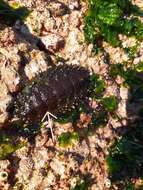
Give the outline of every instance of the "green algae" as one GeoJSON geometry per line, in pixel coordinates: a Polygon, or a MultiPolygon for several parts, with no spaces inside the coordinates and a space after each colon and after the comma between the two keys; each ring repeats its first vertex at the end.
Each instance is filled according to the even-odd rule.
{"type": "Polygon", "coordinates": [[[90,129],[92,127],[93,128],[104,127],[107,123],[109,118],[108,113],[105,109],[101,109],[100,111],[93,111],[92,116],[92,118],[90,124],[90,129]]]}
{"type": "Polygon", "coordinates": [[[14,3],[11,5],[10,5],[3,0],[0,0],[0,20],[2,20],[2,22],[7,23],[5,24],[11,25],[15,23],[17,21],[15,20],[19,20],[23,21],[30,13],[30,12],[27,8],[22,6],[18,3],[14,3]]]}
{"type": "Polygon", "coordinates": [[[97,98],[101,98],[103,95],[104,89],[105,91],[106,86],[105,82],[101,79],[100,79],[99,75],[95,74],[92,74],[90,78],[90,89],[91,93],[90,94],[91,98],[96,99],[97,98]]]}
{"type": "Polygon", "coordinates": [[[78,142],[79,140],[79,136],[77,132],[71,132],[73,133],[68,132],[67,133],[63,133],[59,136],[58,141],[60,146],[63,147],[69,146],[73,144],[74,142],[78,142]]]}
{"type": "Polygon", "coordinates": [[[16,136],[4,133],[1,130],[0,141],[0,160],[3,159],[4,159],[8,156],[13,153],[18,149],[24,146],[25,144],[26,143],[19,140],[18,139],[16,136]]]}
{"type": "Polygon", "coordinates": [[[79,118],[80,113],[78,108],[71,111],[67,111],[66,113],[59,114],[58,117],[57,122],[64,124],[65,123],[72,122],[70,123],[75,123],[79,118]]]}
{"type": "Polygon", "coordinates": [[[137,175],[141,176],[143,175],[142,171],[143,161],[142,157],[143,155],[143,145],[142,141],[143,135],[143,123],[140,122],[133,125],[128,126],[128,130],[126,132],[121,138],[116,140],[110,148],[109,151],[109,156],[107,156],[107,162],[109,174],[111,178],[111,180],[115,182],[120,181],[126,181],[131,179],[131,178],[136,176],[137,178],[137,175]]]}
{"type": "Polygon", "coordinates": [[[136,45],[126,48],[124,48],[124,52],[127,54],[129,59],[132,60],[136,57],[138,50],[138,42],[136,45]]]}
{"type": "Polygon", "coordinates": [[[108,97],[104,97],[101,101],[106,111],[107,110],[109,112],[113,112],[117,109],[118,105],[118,102],[116,97],[115,96],[112,96],[108,97]]]}
{"type": "Polygon", "coordinates": [[[24,145],[22,144],[18,144],[14,145],[9,142],[4,142],[6,143],[0,143],[0,160],[3,159],[4,159],[9,155],[14,152],[18,149],[22,147],[24,145]]]}
{"type": "Polygon", "coordinates": [[[103,1],[95,0],[89,0],[89,8],[85,16],[85,24],[84,29],[85,39],[88,43],[92,43],[97,45],[96,48],[100,46],[102,46],[102,42],[103,40],[108,42],[109,43],[114,47],[121,46],[121,42],[118,35],[120,34],[124,34],[128,36],[135,36],[138,40],[142,40],[143,38],[143,25],[137,16],[141,16],[143,15],[141,10],[136,6],[132,4],[130,0],[113,0],[109,1],[107,0],[103,1]]]}
{"type": "Polygon", "coordinates": [[[88,184],[85,180],[83,181],[82,181],[75,186],[72,190],[87,190],[89,185],[88,184]]]}

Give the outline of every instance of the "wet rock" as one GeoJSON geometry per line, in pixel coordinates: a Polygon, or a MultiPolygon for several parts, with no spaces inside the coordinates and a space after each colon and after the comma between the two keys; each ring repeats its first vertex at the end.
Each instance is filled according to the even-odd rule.
{"type": "Polygon", "coordinates": [[[14,32],[11,28],[12,27],[5,27],[7,26],[3,27],[0,26],[1,29],[0,34],[0,48],[5,47],[9,48],[9,47],[13,46],[13,45],[16,41],[16,36],[14,32]]]}
{"type": "Polygon", "coordinates": [[[7,27],[0,31],[0,38],[1,36],[0,45],[0,127],[8,118],[8,113],[7,111],[9,107],[9,104],[13,101],[15,94],[17,94],[26,84],[40,73],[46,71],[49,66],[49,62],[46,55],[43,52],[39,51],[35,44],[31,44],[23,37],[25,36],[21,36],[19,32],[10,27],[7,27]]]}
{"type": "Polygon", "coordinates": [[[53,2],[55,1],[51,2],[48,6],[49,7],[52,14],[52,15],[57,16],[62,16],[68,13],[69,12],[68,8],[66,4],[59,1],[55,2],[57,1],[53,2]]]}
{"type": "Polygon", "coordinates": [[[30,59],[29,63],[26,64],[25,69],[25,73],[28,79],[30,80],[37,76],[38,74],[43,72],[47,70],[49,65],[47,63],[46,57],[44,53],[38,50],[34,50],[36,49],[32,50],[30,55],[30,59]]]}
{"type": "Polygon", "coordinates": [[[80,44],[78,42],[78,38],[79,36],[78,35],[80,31],[77,29],[74,30],[70,32],[68,37],[66,41],[66,47],[65,45],[66,54],[72,56],[72,59],[75,55],[79,50],[80,44]]]}
{"type": "Polygon", "coordinates": [[[69,27],[71,30],[76,27],[79,27],[81,24],[81,19],[80,21],[81,13],[80,15],[79,11],[74,11],[70,14],[69,19],[69,25],[70,23],[69,27]]]}
{"type": "Polygon", "coordinates": [[[32,159],[30,155],[28,156],[27,152],[27,148],[22,149],[24,150],[18,150],[18,154],[21,154],[17,157],[21,160],[20,161],[19,163],[15,163],[15,162],[16,161],[12,162],[16,164],[14,165],[14,169],[18,170],[17,171],[15,178],[16,177],[18,176],[18,180],[19,178],[18,182],[22,184],[26,184],[33,172],[34,164],[32,159]]]}
{"type": "MultiPolygon", "coordinates": [[[[44,23],[45,30],[49,32],[51,31],[55,31],[54,30],[56,27],[56,20],[55,22],[54,18],[50,17],[51,18],[47,18],[44,23]]],[[[46,33],[46,32],[45,31],[45,33],[46,33]]]]}
{"type": "Polygon", "coordinates": [[[55,24],[53,20],[50,16],[50,12],[49,11],[46,7],[48,6],[46,5],[44,9],[44,10],[40,11],[42,10],[33,9],[32,13],[30,15],[27,19],[24,25],[21,26],[20,30],[22,30],[22,32],[28,35],[32,35],[30,34],[37,36],[41,35],[46,29],[48,32],[49,28],[50,30],[53,28],[50,29],[49,26],[51,27],[54,27],[54,23],[55,24]],[[49,20],[50,22],[47,25],[47,23],[49,20]]]}
{"type": "Polygon", "coordinates": [[[121,86],[120,89],[120,96],[123,100],[127,100],[129,95],[127,94],[129,93],[128,90],[129,92],[128,88],[127,88],[123,86],[121,86]]]}
{"type": "Polygon", "coordinates": [[[64,163],[57,159],[54,159],[50,164],[50,166],[56,174],[60,175],[60,176],[64,175],[65,172],[65,168],[64,163]]]}
{"type": "Polygon", "coordinates": [[[54,52],[59,50],[64,47],[65,41],[63,37],[57,34],[49,34],[49,35],[41,37],[41,41],[42,41],[46,48],[47,49],[54,51],[54,52]]]}
{"type": "Polygon", "coordinates": [[[9,91],[10,92],[14,92],[18,90],[18,86],[20,81],[20,77],[17,71],[18,71],[18,63],[16,66],[17,68],[14,68],[14,65],[10,64],[12,63],[8,64],[8,61],[5,65],[3,64],[4,65],[0,68],[1,76],[1,80],[4,81],[4,82],[6,85],[9,91]]]}
{"type": "Polygon", "coordinates": [[[6,85],[3,81],[0,80],[0,128],[1,128],[3,124],[8,118],[7,108],[10,103],[12,100],[12,98],[9,94],[8,89],[6,85]]]}
{"type": "Polygon", "coordinates": [[[80,7],[80,1],[78,0],[69,0],[69,9],[72,10],[76,10],[80,9],[81,5],[80,7]]]}

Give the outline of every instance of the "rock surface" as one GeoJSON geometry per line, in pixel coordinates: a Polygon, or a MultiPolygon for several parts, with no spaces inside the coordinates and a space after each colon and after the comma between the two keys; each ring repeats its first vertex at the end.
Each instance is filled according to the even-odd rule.
{"type": "MultiPolygon", "coordinates": [[[[84,26],[84,15],[87,9],[87,5],[85,1],[73,0],[35,0],[9,0],[10,3],[15,2],[27,7],[32,11],[23,24],[18,21],[11,27],[0,25],[0,128],[9,118],[8,109],[17,94],[23,90],[34,79],[42,73],[46,72],[52,64],[55,66],[60,63],[70,65],[76,65],[87,69],[99,75],[101,79],[105,79],[106,87],[104,96],[116,95],[120,99],[117,111],[118,118],[114,118],[111,113],[105,127],[98,128],[94,125],[94,129],[91,134],[88,127],[91,120],[91,116],[87,114],[81,114],[79,119],[76,124],[68,123],[64,125],[54,122],[54,132],[55,142],[52,141],[51,134],[47,128],[41,128],[38,134],[34,134],[30,139],[26,136],[19,138],[26,140],[27,144],[10,155],[4,160],[0,160],[0,172],[6,172],[5,178],[0,178],[0,189],[5,190],[9,190],[13,189],[20,190],[72,190],[79,182],[87,181],[89,185],[89,190],[104,190],[113,189],[120,190],[117,186],[113,187],[108,176],[108,169],[106,163],[106,157],[108,154],[108,149],[117,135],[116,131],[121,130],[121,126],[125,126],[127,121],[127,101],[129,94],[129,88],[121,86],[124,80],[122,77],[118,76],[116,81],[111,80],[108,75],[109,71],[109,65],[128,60],[127,54],[119,48],[114,48],[105,42],[103,46],[110,58],[109,64],[104,54],[100,53],[96,56],[93,50],[93,45],[85,43],[83,28],[84,26]],[[67,147],[63,147],[59,146],[58,139],[62,133],[70,133],[75,131],[75,129],[79,132],[80,140],[67,147]]],[[[124,47],[135,44],[134,39],[128,39],[124,36],[120,36],[124,47]]],[[[133,64],[137,64],[143,57],[142,44],[139,53],[135,58],[133,64]]],[[[90,104],[93,109],[98,109],[97,102],[91,100],[90,104]]],[[[136,3],[141,4],[140,0],[137,0],[136,3]]],[[[26,135],[29,129],[25,128],[26,135]]],[[[21,105],[19,110],[22,110],[21,105]]]]}
{"type": "Polygon", "coordinates": [[[0,79],[1,77],[0,84],[1,82],[0,89],[1,94],[0,97],[0,111],[0,126],[7,120],[8,112],[7,114],[7,109],[10,103],[13,99],[13,95],[17,93],[20,89],[24,88],[28,82],[38,75],[38,74],[47,70],[50,64],[47,57],[49,57],[43,52],[41,52],[35,44],[31,44],[24,39],[18,31],[10,27],[7,27],[0,31],[1,40],[0,38],[0,79]]]}

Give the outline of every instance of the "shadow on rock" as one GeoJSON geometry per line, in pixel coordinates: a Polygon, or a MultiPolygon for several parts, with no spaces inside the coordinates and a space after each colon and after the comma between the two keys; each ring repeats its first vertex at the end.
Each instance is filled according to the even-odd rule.
{"type": "MultiPolygon", "coordinates": [[[[127,126],[120,127],[119,133],[117,134],[121,137],[119,139],[117,138],[112,145],[109,150],[110,154],[107,158],[107,162],[110,176],[112,182],[116,183],[119,189],[123,189],[126,185],[126,187],[130,184],[132,180],[137,179],[135,180],[142,178],[143,174],[143,140],[142,142],[143,136],[143,89],[142,85],[143,79],[143,73],[133,69],[127,69],[124,73],[125,82],[129,87],[128,98],[126,106],[127,112],[127,118],[128,122],[127,126]]],[[[130,186],[134,187],[136,189],[133,185],[130,186]]]]}

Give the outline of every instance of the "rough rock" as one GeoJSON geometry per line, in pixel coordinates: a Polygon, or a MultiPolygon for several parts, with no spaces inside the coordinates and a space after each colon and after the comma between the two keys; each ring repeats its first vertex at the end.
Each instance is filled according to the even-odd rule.
{"type": "Polygon", "coordinates": [[[0,31],[0,33],[1,38],[0,39],[0,93],[0,125],[9,118],[8,117],[7,110],[11,101],[13,101],[13,95],[15,94],[21,89],[31,80],[40,73],[46,71],[49,66],[49,62],[47,56],[36,47],[35,44],[31,44],[24,39],[18,31],[10,27],[7,27],[0,31]]]}
{"type": "MultiPolygon", "coordinates": [[[[120,127],[127,124],[126,117],[128,113],[126,106],[128,97],[128,90],[118,86],[123,83],[123,79],[119,75],[115,81],[108,79],[109,64],[105,63],[102,52],[95,56],[93,45],[85,43],[83,28],[84,26],[84,16],[87,9],[87,2],[76,0],[24,0],[11,0],[8,2],[17,2],[29,8],[31,12],[27,19],[23,23],[17,22],[13,28],[0,25],[0,124],[8,119],[7,109],[12,101],[14,96],[35,78],[40,73],[46,72],[49,65],[48,54],[38,49],[37,44],[40,38],[48,50],[51,50],[53,54],[52,58],[55,64],[59,61],[63,63],[80,65],[86,67],[91,71],[100,75],[101,78],[106,80],[107,87],[105,92],[107,96],[114,95],[121,98],[118,107],[117,113],[121,121],[117,118],[113,118],[111,113],[107,126],[100,128],[94,127],[95,131],[87,135],[90,129],[83,116],[80,119],[76,124],[72,125],[72,123],[64,124],[54,123],[53,131],[55,136],[54,144],[48,130],[45,126],[35,137],[32,137],[32,142],[27,143],[25,146],[19,149],[8,158],[11,161],[5,160],[0,161],[0,172],[6,171],[8,174],[14,174],[13,179],[13,185],[9,181],[4,184],[6,178],[0,180],[0,185],[4,185],[0,189],[4,190],[8,190],[13,188],[17,189],[34,190],[66,190],[73,189],[78,184],[86,179],[89,180],[90,190],[102,190],[113,189],[112,185],[109,179],[106,162],[106,157],[108,154],[108,149],[113,142],[115,137],[117,136],[116,131],[125,131],[120,127]],[[58,141],[58,137],[63,133],[75,131],[77,129],[81,138],[80,141],[69,147],[60,147],[58,141]]],[[[127,55],[119,48],[112,48],[108,43],[103,43],[104,48],[109,55],[111,61],[110,64],[115,64],[124,61],[128,61],[127,55]]],[[[133,40],[128,39],[124,36],[120,36],[124,48],[134,44],[133,40]]],[[[143,44],[141,44],[139,54],[132,63],[136,64],[143,59],[143,44]]],[[[92,109],[98,109],[98,103],[93,101],[92,109]]],[[[141,6],[142,8],[142,0],[132,0],[141,6]]],[[[136,112],[136,105],[132,105],[132,113],[136,112]]],[[[36,90],[35,93],[38,97],[36,90]]]]}
{"type": "Polygon", "coordinates": [[[49,34],[49,35],[41,37],[41,41],[42,41],[46,48],[46,49],[50,50],[54,52],[58,51],[62,48],[64,47],[65,42],[63,37],[57,34],[49,34]]]}
{"type": "Polygon", "coordinates": [[[7,87],[5,83],[1,81],[0,82],[0,129],[3,125],[3,124],[8,118],[7,108],[10,103],[12,100],[12,98],[9,94],[8,88],[7,87]]]}
{"type": "Polygon", "coordinates": [[[65,3],[58,1],[52,1],[54,2],[50,2],[48,6],[50,9],[50,13],[51,11],[52,15],[57,16],[62,16],[68,13],[68,8],[65,3]]]}

